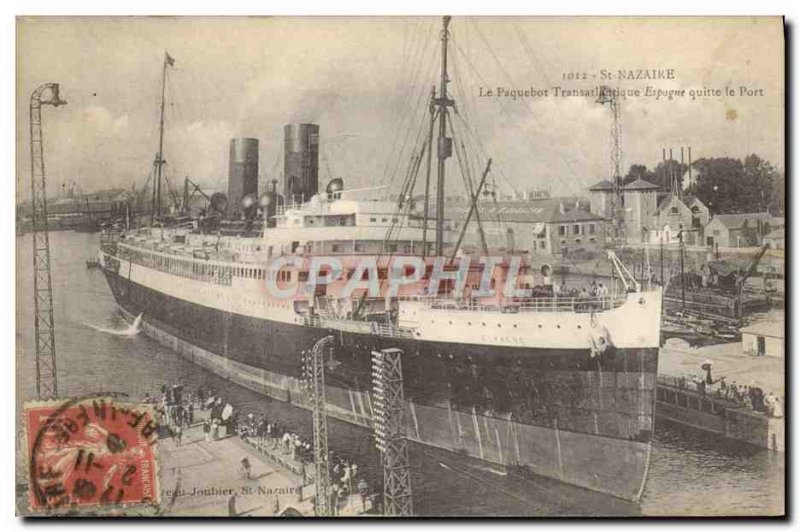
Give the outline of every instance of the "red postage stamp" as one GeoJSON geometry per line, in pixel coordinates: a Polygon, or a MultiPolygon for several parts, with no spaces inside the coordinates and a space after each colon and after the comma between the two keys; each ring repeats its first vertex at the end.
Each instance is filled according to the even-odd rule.
{"type": "Polygon", "coordinates": [[[29,475],[29,504],[31,511],[82,509],[123,506],[138,504],[159,504],[159,495],[156,446],[158,425],[151,405],[117,403],[108,398],[92,397],[58,402],[32,403],[25,405],[23,413],[26,427],[29,475]]]}

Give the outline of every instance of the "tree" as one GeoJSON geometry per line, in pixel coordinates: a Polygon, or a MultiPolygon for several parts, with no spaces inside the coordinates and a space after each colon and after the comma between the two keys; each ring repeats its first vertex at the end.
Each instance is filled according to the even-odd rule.
{"type": "Polygon", "coordinates": [[[654,170],[650,170],[643,164],[632,164],[628,172],[623,179],[623,186],[638,179],[642,179],[658,186],[662,191],[667,192],[671,191],[671,180],[670,171],[677,180],[679,190],[682,189],[684,175],[688,170],[689,166],[673,159],[672,161],[663,161],[659,163],[654,170]]]}
{"type": "Polygon", "coordinates": [[[638,179],[642,179],[648,181],[652,180],[653,173],[648,169],[646,165],[642,164],[632,164],[623,179],[623,186],[634,181],[638,179]]]}
{"type": "Polygon", "coordinates": [[[745,177],[743,185],[746,189],[747,196],[755,201],[758,212],[774,212],[783,213],[783,196],[785,192],[785,183],[780,172],[769,162],[753,154],[746,157],[743,164],[745,177]]]}
{"type": "Polygon", "coordinates": [[[740,213],[769,211],[778,214],[783,212],[785,183],[781,173],[770,163],[753,154],[742,160],[727,157],[719,158],[702,158],[695,161],[692,166],[696,171],[696,179],[687,192],[697,196],[709,209],[712,213],[740,213]]]}

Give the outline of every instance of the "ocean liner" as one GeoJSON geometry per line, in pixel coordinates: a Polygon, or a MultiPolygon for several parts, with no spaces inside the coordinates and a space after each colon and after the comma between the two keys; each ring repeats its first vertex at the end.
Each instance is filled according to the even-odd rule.
{"type": "MultiPolygon", "coordinates": [[[[308,409],[311,405],[302,381],[302,354],[324,336],[333,335],[335,347],[326,368],[328,415],[367,428],[372,421],[370,352],[395,347],[403,351],[407,437],[415,442],[469,455],[493,464],[521,469],[636,502],[643,494],[649,464],[660,331],[661,288],[641,286],[610,249],[607,254],[616,273],[613,291],[576,299],[553,291],[550,267],[530,255],[506,249],[470,251],[456,236],[444,214],[445,162],[455,149],[447,123],[453,104],[447,93],[447,17],[442,34],[441,84],[431,97],[429,129],[395,200],[380,190],[347,190],[340,178],[320,190],[318,179],[319,127],[313,124],[285,125],[283,194],[274,179],[269,190],[258,197],[258,140],[233,138],[230,145],[229,194],[211,196],[209,211],[201,219],[162,214],[160,198],[154,201],[151,224],[102,236],[98,258],[115,300],[129,319],[141,315],[141,330],[189,359],[232,381],[267,395],[308,409]],[[427,158],[424,201],[412,195],[416,178],[427,158]],[[431,153],[436,153],[436,193],[429,203],[431,153]]],[[[162,140],[154,164],[154,197],[161,192],[162,140]]],[[[481,182],[471,187],[472,213],[492,161],[488,163],[481,182]]],[[[166,55],[163,74],[174,60],[166,55]]]]}

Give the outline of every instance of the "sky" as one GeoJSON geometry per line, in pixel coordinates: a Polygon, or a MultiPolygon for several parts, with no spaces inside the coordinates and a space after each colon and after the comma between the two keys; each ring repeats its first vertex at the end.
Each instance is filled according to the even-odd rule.
{"type": "MultiPolygon", "coordinates": [[[[211,189],[225,189],[229,139],[250,136],[260,139],[260,187],[282,174],[282,128],[286,123],[313,122],[321,126],[320,182],[343,176],[348,188],[385,185],[395,193],[407,171],[415,143],[425,126],[430,88],[438,83],[441,20],[436,18],[373,18],[65,17],[17,19],[17,198],[28,199],[30,177],[28,115],[30,93],[43,82],[58,82],[68,106],[43,109],[46,166],[51,194],[69,182],[88,190],[144,186],[158,145],[158,108],[164,51],[176,60],[168,71],[165,149],[168,174],[175,183],[187,176],[211,189]]],[[[610,175],[610,110],[590,97],[553,97],[553,86],[588,89],[599,84],[600,70],[673,69],[674,80],[607,80],[612,86],[643,91],[648,84],[661,90],[734,89],[735,95],[657,100],[643,96],[620,101],[623,164],[658,164],[664,147],[679,155],[681,146],[691,146],[693,158],[720,156],[742,158],[753,152],[784,168],[784,51],[782,21],[778,18],[496,18],[454,18],[450,26],[449,93],[457,101],[456,133],[476,174],[493,158],[491,180],[503,193],[544,187],[554,195],[575,195],[610,175]],[[480,95],[495,89],[549,89],[548,97],[514,99],[480,95]],[[740,87],[763,90],[759,96],[740,96],[740,87]],[[578,73],[581,79],[567,80],[568,73],[578,73]]],[[[464,188],[456,157],[448,161],[448,192],[461,193],[464,188]]]]}

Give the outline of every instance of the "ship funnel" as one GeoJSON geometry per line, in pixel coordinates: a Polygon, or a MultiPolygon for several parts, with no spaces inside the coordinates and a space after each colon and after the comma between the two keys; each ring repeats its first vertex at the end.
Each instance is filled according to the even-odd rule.
{"type": "Polygon", "coordinates": [[[226,217],[230,219],[239,219],[257,203],[258,191],[259,140],[254,138],[235,138],[230,140],[228,191],[228,197],[226,217]],[[243,200],[248,196],[252,196],[252,203],[248,201],[246,208],[243,200]]]}
{"type": "Polygon", "coordinates": [[[315,124],[289,124],[284,127],[284,192],[288,202],[305,202],[318,193],[319,143],[319,126],[315,124]]]}

